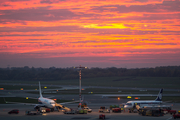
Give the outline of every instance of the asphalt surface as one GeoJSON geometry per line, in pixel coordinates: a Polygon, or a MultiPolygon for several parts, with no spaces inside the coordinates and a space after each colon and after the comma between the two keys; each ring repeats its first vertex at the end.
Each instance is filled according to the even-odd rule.
{"type": "MultiPolygon", "coordinates": [[[[102,106],[106,106],[108,107],[111,103],[107,104],[97,103],[95,104],[89,104],[89,107],[93,110],[91,113],[85,114],[63,114],[63,112],[53,111],[55,112],[46,113],[42,115],[25,115],[25,111],[28,110],[32,110],[32,106],[28,106],[15,104],[6,104],[0,105],[0,119],[3,120],[42,120],[40,119],[47,120],[98,120],[101,113],[98,112],[99,107],[102,106]],[[9,111],[13,109],[19,109],[19,114],[8,114],[8,110],[9,111]]],[[[141,116],[137,113],[128,113],[126,110],[125,112],[119,113],[111,113],[113,112],[108,113],[104,113],[107,120],[168,120],[172,119],[172,116],[169,114],[159,117],[145,116],[141,116]]],[[[67,106],[74,109],[78,107],[77,106],[76,104],[69,104],[65,106],[67,106]]]]}
{"type": "MultiPolygon", "coordinates": [[[[117,105],[122,103],[126,103],[128,100],[129,99],[124,99],[118,100],[115,98],[103,98],[99,96],[90,95],[86,95],[85,98],[86,98],[85,101],[88,101],[88,108],[89,106],[92,110],[92,113],[84,114],[77,114],[73,115],[69,114],[63,114],[62,110],[61,112],[56,111],[48,113],[41,115],[25,115],[25,111],[28,110],[33,110],[33,108],[34,106],[23,105],[19,104],[0,104],[0,120],[42,120],[40,119],[47,120],[98,120],[101,113],[97,112],[101,105],[102,106],[109,108],[110,105],[117,105]],[[9,111],[13,109],[19,109],[19,114],[8,114],[9,111]]],[[[104,113],[106,117],[107,120],[150,120],[168,120],[173,119],[172,116],[173,115],[168,114],[164,116],[159,117],[145,116],[141,116],[137,113],[128,113],[127,109],[124,113],[124,111],[121,113],[104,113]]],[[[75,104],[65,104],[65,106],[73,109],[77,109],[78,103],[73,103],[75,104]]],[[[178,103],[173,104],[174,103],[170,103],[170,105],[172,105],[172,109],[179,110],[180,108],[180,104],[178,103]]],[[[69,99],[76,96],[78,95],[66,95],[63,97],[69,99]]]]}

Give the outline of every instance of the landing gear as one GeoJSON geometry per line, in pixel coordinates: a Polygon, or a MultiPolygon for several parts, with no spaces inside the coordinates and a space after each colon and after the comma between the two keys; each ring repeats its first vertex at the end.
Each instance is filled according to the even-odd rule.
{"type": "Polygon", "coordinates": [[[51,108],[51,112],[55,111],[54,110],[54,108],[51,108]]]}
{"type": "Polygon", "coordinates": [[[129,109],[128,113],[129,112],[130,113],[134,113],[134,110],[133,109],[129,109]]]}

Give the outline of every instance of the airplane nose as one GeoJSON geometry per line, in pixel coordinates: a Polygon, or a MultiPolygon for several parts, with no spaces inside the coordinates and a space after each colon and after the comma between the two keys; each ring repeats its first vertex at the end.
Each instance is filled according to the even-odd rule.
{"type": "Polygon", "coordinates": [[[124,108],[128,108],[127,104],[126,106],[125,104],[124,108]]]}
{"type": "Polygon", "coordinates": [[[54,107],[55,107],[55,104],[50,104],[54,107]]]}

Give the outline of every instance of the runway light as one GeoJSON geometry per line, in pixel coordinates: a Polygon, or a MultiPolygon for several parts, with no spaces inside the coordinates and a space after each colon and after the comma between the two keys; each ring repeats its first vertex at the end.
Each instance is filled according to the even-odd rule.
{"type": "Polygon", "coordinates": [[[4,88],[0,88],[0,90],[4,90],[4,88]]]}
{"type": "Polygon", "coordinates": [[[83,88],[82,90],[84,90],[83,88]]]}
{"type": "Polygon", "coordinates": [[[131,98],[131,96],[127,96],[127,98],[131,98]]]}
{"type": "Polygon", "coordinates": [[[48,87],[43,87],[46,88],[48,87]]]}
{"type": "Polygon", "coordinates": [[[25,98],[28,99],[28,97],[25,98]]]}
{"type": "Polygon", "coordinates": [[[119,100],[120,100],[119,96],[118,99],[119,100]]]}
{"type": "Polygon", "coordinates": [[[23,88],[20,89],[23,90],[23,88]]]}

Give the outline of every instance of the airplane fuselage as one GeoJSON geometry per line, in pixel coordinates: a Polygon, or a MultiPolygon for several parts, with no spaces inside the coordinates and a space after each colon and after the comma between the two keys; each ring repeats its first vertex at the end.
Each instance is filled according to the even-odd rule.
{"type": "Polygon", "coordinates": [[[41,105],[49,108],[55,108],[55,101],[51,99],[41,97],[39,98],[38,99],[39,104],[43,104],[41,105]]]}
{"type": "Polygon", "coordinates": [[[156,101],[154,100],[150,101],[152,100],[146,101],[142,101],[144,100],[140,101],[129,101],[125,104],[124,108],[127,109],[131,109],[135,107],[137,105],[145,105],[156,104],[160,104],[163,102],[161,101],[156,101]]]}
{"type": "Polygon", "coordinates": [[[132,109],[136,108],[136,105],[147,105],[154,104],[158,104],[162,103],[162,97],[163,89],[160,89],[159,93],[156,99],[154,100],[148,100],[134,101],[129,101],[125,104],[124,108],[127,109],[132,109]]]}

